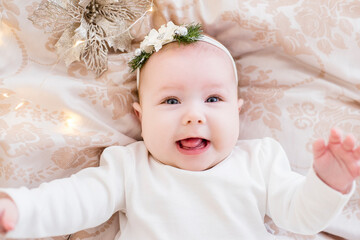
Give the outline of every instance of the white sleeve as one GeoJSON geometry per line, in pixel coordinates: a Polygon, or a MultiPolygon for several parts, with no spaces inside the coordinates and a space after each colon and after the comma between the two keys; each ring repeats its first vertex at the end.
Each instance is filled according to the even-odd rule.
{"type": "Polygon", "coordinates": [[[274,140],[268,138],[264,140],[263,156],[264,170],[268,179],[268,203],[267,214],[272,218],[276,225],[287,230],[297,233],[308,235],[316,234],[326,228],[330,223],[342,210],[350,198],[355,188],[355,181],[350,193],[345,195],[333,189],[320,180],[312,168],[306,177],[291,171],[289,162],[284,151],[280,145],[274,140]],[[267,161],[270,165],[266,164],[267,161]]]}
{"type": "Polygon", "coordinates": [[[28,189],[24,187],[16,189],[0,189],[0,191],[7,193],[13,199],[17,206],[19,211],[19,220],[14,230],[9,232],[5,237],[14,238],[37,238],[69,234],[84,229],[96,226],[104,222],[111,217],[113,213],[124,208],[124,179],[125,177],[123,164],[124,160],[128,161],[133,159],[121,159],[128,157],[125,151],[121,151],[121,147],[114,147],[115,151],[106,149],[102,155],[100,167],[87,168],[68,178],[55,180],[51,182],[41,184],[38,188],[28,189]]]}

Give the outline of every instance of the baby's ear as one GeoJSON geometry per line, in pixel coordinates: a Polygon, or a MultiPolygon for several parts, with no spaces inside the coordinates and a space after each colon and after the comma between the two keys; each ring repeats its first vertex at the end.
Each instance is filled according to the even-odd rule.
{"type": "Polygon", "coordinates": [[[133,105],[134,112],[137,117],[140,121],[141,122],[142,115],[141,108],[140,104],[138,102],[134,102],[133,105]]]}
{"type": "Polygon", "coordinates": [[[240,112],[244,102],[243,99],[238,99],[238,110],[240,114],[240,112]]]}

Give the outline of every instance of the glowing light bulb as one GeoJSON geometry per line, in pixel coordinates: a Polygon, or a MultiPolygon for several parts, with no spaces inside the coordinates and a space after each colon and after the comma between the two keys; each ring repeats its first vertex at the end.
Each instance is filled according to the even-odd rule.
{"type": "Polygon", "coordinates": [[[70,112],[69,113],[68,111],[67,116],[65,120],[65,126],[69,129],[67,130],[73,129],[79,126],[81,121],[81,117],[78,115],[74,113],[70,112]]]}
{"type": "Polygon", "coordinates": [[[150,9],[147,11],[152,12],[153,10],[153,5],[151,5],[150,9]]]}
{"type": "Polygon", "coordinates": [[[9,35],[10,29],[9,31],[9,27],[7,27],[1,20],[1,18],[2,16],[0,11],[0,46],[4,45],[5,40],[7,35],[9,35]]]}
{"type": "Polygon", "coordinates": [[[9,95],[7,93],[3,93],[2,96],[6,98],[9,98],[9,95]]]}
{"type": "Polygon", "coordinates": [[[24,106],[25,102],[20,102],[14,109],[14,110],[18,110],[19,109],[23,106],[24,106]]]}
{"type": "Polygon", "coordinates": [[[76,113],[73,112],[68,110],[64,110],[64,117],[63,121],[61,125],[59,125],[58,131],[64,134],[75,135],[77,135],[79,132],[79,128],[82,124],[83,120],[81,116],[76,113]]]}
{"type": "Polygon", "coordinates": [[[83,40],[80,40],[76,41],[76,42],[73,47],[75,48],[76,47],[80,44],[86,41],[83,40]]]}
{"type": "Polygon", "coordinates": [[[76,125],[76,119],[70,116],[70,118],[69,116],[66,120],[66,125],[67,127],[72,128],[76,127],[77,123],[76,125]]]}

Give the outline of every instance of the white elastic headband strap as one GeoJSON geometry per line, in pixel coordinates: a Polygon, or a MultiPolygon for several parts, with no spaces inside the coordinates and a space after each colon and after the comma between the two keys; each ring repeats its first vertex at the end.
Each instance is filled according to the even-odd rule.
{"type": "MultiPolygon", "coordinates": [[[[238,83],[238,78],[236,66],[235,62],[232,56],[226,47],[222,44],[216,40],[212,38],[205,35],[202,35],[200,39],[199,37],[199,41],[201,41],[206,42],[215,46],[219,48],[225,52],[228,55],[232,62],[235,76],[236,83],[238,83]]],[[[137,89],[139,89],[140,77],[140,68],[137,68],[137,89]]],[[[175,42],[177,40],[175,40],[171,42],[175,42]]]]}

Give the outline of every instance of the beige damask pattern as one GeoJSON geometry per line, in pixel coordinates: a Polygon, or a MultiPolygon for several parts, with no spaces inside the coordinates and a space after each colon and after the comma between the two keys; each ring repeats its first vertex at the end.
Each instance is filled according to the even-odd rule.
{"type": "MultiPolygon", "coordinates": [[[[283,146],[295,171],[305,174],[311,165],[311,142],[320,137],[327,137],[331,127],[336,126],[360,139],[360,82],[359,78],[360,34],[360,3],[356,0],[339,1],[333,0],[310,1],[306,0],[231,0],[227,1],[207,0],[156,0],[153,13],[141,21],[132,31],[134,49],[152,26],[158,27],[170,19],[176,23],[201,22],[206,33],[212,35],[227,46],[235,58],[239,74],[239,93],[245,102],[241,115],[240,138],[256,138],[270,136],[278,140],[283,146]]],[[[124,145],[140,138],[139,124],[132,113],[131,104],[136,98],[134,75],[130,73],[126,63],[133,55],[119,52],[109,54],[109,70],[98,79],[78,61],[67,68],[55,53],[55,44],[60,35],[47,35],[32,25],[28,18],[42,0],[0,0],[0,186],[25,186],[33,187],[56,178],[65,177],[86,167],[98,165],[99,156],[105,147],[116,144],[124,145]]],[[[303,236],[290,233],[278,228],[270,219],[266,218],[267,229],[281,239],[360,239],[360,182],[358,181],[356,192],[337,221],[322,233],[312,236],[303,236]]],[[[73,235],[71,239],[112,239],[118,230],[118,219],[115,214],[109,221],[96,228],[82,231],[73,235]]],[[[51,238],[53,240],[68,239],[64,236],[51,238]]]]}
{"type": "Polygon", "coordinates": [[[19,25],[17,18],[19,16],[20,12],[20,8],[14,2],[14,0],[1,0],[0,3],[0,11],[2,14],[2,22],[11,27],[17,30],[20,30],[19,25]]]}

